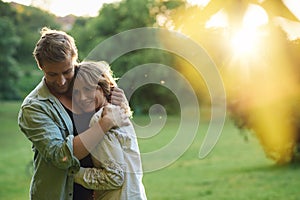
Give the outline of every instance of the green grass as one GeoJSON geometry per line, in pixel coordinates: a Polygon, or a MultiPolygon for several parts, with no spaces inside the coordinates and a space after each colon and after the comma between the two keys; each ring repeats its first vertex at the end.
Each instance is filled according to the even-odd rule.
{"type": "MultiPolygon", "coordinates": [[[[200,128],[197,135],[192,144],[176,162],[159,170],[153,172],[145,173],[143,180],[149,200],[180,200],[182,199],[195,200],[201,199],[208,200],[300,200],[300,169],[299,165],[276,166],[272,161],[266,158],[256,138],[250,133],[248,133],[248,142],[244,138],[232,123],[228,120],[225,125],[221,136],[217,144],[213,150],[205,159],[198,159],[199,150],[209,123],[204,121],[200,123],[200,128]]],[[[30,181],[30,175],[28,167],[32,157],[31,148],[30,144],[19,130],[17,123],[17,114],[20,103],[10,103],[2,102],[0,109],[0,121],[1,125],[0,134],[1,139],[0,142],[0,199],[19,200],[28,199],[28,193],[30,181]]],[[[140,139],[139,144],[142,153],[153,151],[162,147],[168,143],[175,135],[180,120],[175,117],[169,117],[165,128],[163,128],[159,134],[147,139],[140,139]]],[[[135,121],[139,124],[145,125],[150,120],[144,116],[136,116],[135,121]]]]}
{"type": "Polygon", "coordinates": [[[19,102],[13,103],[1,102],[0,113],[0,121],[1,125],[0,134],[0,152],[1,150],[0,159],[0,199],[21,200],[28,199],[28,193],[30,181],[31,176],[28,167],[32,157],[31,150],[31,146],[25,137],[19,130],[17,122],[17,115],[20,104],[19,102]]]}

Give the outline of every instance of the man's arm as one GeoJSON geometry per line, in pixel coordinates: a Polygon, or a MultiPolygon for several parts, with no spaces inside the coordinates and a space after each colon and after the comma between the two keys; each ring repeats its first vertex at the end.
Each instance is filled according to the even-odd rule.
{"type": "Polygon", "coordinates": [[[117,87],[116,87],[112,90],[111,99],[111,103],[114,105],[120,106],[125,112],[128,117],[131,118],[132,116],[132,112],[127,99],[125,95],[123,90],[117,87]]]}
{"type": "Polygon", "coordinates": [[[34,147],[42,156],[45,161],[48,162],[61,169],[67,169],[71,167],[75,167],[79,169],[79,163],[78,159],[74,156],[73,151],[73,140],[74,136],[68,132],[68,130],[61,118],[49,109],[48,104],[43,104],[37,101],[33,101],[29,104],[23,105],[19,113],[18,120],[18,124],[21,130],[25,135],[32,143],[34,147]],[[55,120],[51,118],[52,115],[55,120]]]}
{"type": "Polygon", "coordinates": [[[74,154],[79,160],[87,156],[96,146],[103,138],[106,132],[107,133],[111,128],[115,127],[119,127],[129,125],[128,117],[125,113],[124,110],[120,109],[120,107],[112,106],[114,107],[105,107],[103,113],[103,117],[99,119],[98,123],[93,124],[89,129],[78,135],[78,136],[74,137],[73,144],[73,148],[74,154]]]}
{"type": "Polygon", "coordinates": [[[124,173],[121,167],[121,166],[116,163],[115,163],[114,167],[98,168],[80,168],[79,172],[75,175],[74,179],[75,183],[77,183],[88,189],[97,190],[108,190],[121,188],[124,182],[124,173]]]}
{"type": "Polygon", "coordinates": [[[125,95],[123,90],[117,87],[116,87],[112,90],[111,95],[111,102],[109,103],[113,103],[112,104],[120,106],[125,103],[126,105],[130,105],[128,103],[128,101],[125,95]]]}

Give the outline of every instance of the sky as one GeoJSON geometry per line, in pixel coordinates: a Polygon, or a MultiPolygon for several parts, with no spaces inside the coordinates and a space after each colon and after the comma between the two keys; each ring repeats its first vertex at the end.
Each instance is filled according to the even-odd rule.
{"type": "MultiPolygon", "coordinates": [[[[99,10],[102,6],[104,3],[108,3],[117,2],[121,0],[68,0],[49,0],[46,2],[52,2],[47,5],[48,4],[42,4],[49,8],[50,12],[56,15],[62,17],[71,14],[78,16],[97,16],[99,10]]],[[[41,2],[43,2],[43,0],[2,0],[5,2],[14,2],[25,5],[30,5],[32,1],[41,2]]]]}
{"type": "MultiPolygon", "coordinates": [[[[65,0],[2,0],[5,2],[9,2],[13,1],[24,5],[30,5],[31,1],[40,2],[50,2],[47,6],[45,3],[42,5],[46,5],[50,11],[51,12],[58,16],[65,16],[69,14],[72,14],[78,16],[97,16],[99,10],[104,3],[108,3],[117,2],[121,0],[65,0]]],[[[300,1],[298,0],[284,0],[284,1],[289,8],[297,17],[300,21],[300,1]]],[[[189,3],[194,4],[200,4],[204,5],[208,3],[210,1],[208,0],[188,0],[189,3]]]]}
{"type": "MultiPolygon", "coordinates": [[[[48,5],[44,3],[41,4],[49,8],[45,9],[48,10],[52,13],[56,15],[62,17],[71,14],[78,16],[97,16],[100,9],[104,3],[109,3],[118,2],[122,0],[67,0],[3,0],[1,1],[8,2],[14,2],[25,5],[30,5],[32,1],[39,2],[45,2],[49,3],[48,5]]],[[[208,0],[187,0],[190,4],[194,4],[205,5],[210,1],[208,0]]]]}

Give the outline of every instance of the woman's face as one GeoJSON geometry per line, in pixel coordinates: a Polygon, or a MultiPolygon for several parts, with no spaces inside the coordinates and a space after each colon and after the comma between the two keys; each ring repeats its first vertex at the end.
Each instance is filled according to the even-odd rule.
{"type": "Polygon", "coordinates": [[[73,96],[75,103],[82,111],[87,112],[91,112],[107,104],[107,101],[100,86],[96,86],[96,85],[92,87],[85,82],[85,81],[78,78],[77,78],[74,84],[73,92],[73,96]]]}

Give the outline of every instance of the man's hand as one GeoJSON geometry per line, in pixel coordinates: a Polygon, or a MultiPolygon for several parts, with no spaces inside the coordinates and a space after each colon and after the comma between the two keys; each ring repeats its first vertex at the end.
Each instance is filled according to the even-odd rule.
{"type": "Polygon", "coordinates": [[[115,106],[110,104],[110,105],[104,107],[102,114],[102,119],[99,120],[99,124],[101,122],[109,124],[110,128],[118,127],[127,126],[130,124],[130,121],[124,109],[123,109],[119,106],[115,106]]]}
{"type": "Polygon", "coordinates": [[[123,90],[117,87],[116,87],[112,90],[111,95],[111,103],[115,105],[120,106],[125,103],[126,105],[130,105],[128,103],[128,101],[125,95],[123,90]]]}
{"type": "Polygon", "coordinates": [[[128,100],[127,99],[125,95],[123,90],[119,88],[115,87],[112,91],[111,96],[111,103],[114,105],[120,106],[125,111],[126,115],[130,118],[132,117],[132,112],[129,106],[128,100]]]}

